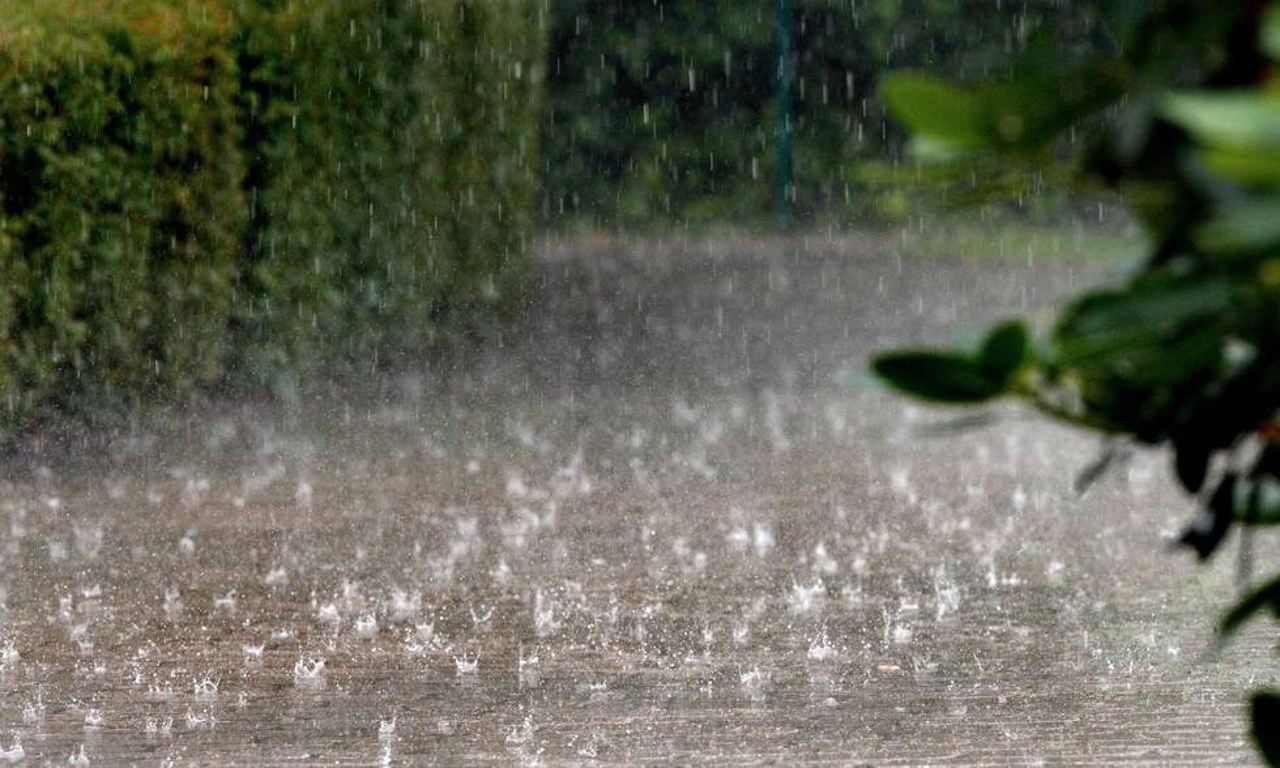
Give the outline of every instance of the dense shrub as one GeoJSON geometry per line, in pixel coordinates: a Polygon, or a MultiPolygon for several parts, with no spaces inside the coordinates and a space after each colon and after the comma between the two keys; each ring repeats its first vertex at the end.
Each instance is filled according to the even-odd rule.
{"type": "Polygon", "coordinates": [[[236,319],[244,338],[242,363],[252,378],[288,391],[292,375],[315,363],[370,365],[380,358],[417,349],[441,332],[465,330],[517,306],[527,272],[542,42],[538,3],[525,0],[499,0],[495,2],[326,0],[255,11],[241,38],[251,210],[250,237],[236,319]]]}
{"type": "Polygon", "coordinates": [[[82,0],[53,4],[0,0],[0,404],[0,437],[41,409],[100,418],[149,402],[177,402],[215,383],[263,385],[290,396],[305,377],[353,365],[362,367],[421,350],[444,334],[471,332],[518,307],[528,268],[543,24],[536,0],[82,0]]]}
{"type": "Polygon", "coordinates": [[[206,4],[145,2],[33,4],[7,1],[0,6],[0,280],[0,431],[52,397],[71,410],[124,408],[145,398],[182,396],[220,376],[244,208],[240,193],[241,165],[235,146],[235,65],[228,48],[229,18],[206,4]]]}

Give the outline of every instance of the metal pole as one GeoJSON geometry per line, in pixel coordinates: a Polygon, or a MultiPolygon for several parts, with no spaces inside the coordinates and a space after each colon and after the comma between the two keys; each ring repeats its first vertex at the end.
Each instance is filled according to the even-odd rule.
{"type": "Polygon", "coordinates": [[[777,90],[776,163],[775,186],[777,214],[780,229],[785,232],[791,228],[792,179],[792,136],[791,113],[793,69],[791,43],[792,15],[792,0],[776,0],[777,90]]]}

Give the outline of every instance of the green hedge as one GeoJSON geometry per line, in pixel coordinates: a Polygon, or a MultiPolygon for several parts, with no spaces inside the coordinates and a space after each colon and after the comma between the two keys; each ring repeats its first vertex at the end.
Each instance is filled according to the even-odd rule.
{"type": "Polygon", "coordinates": [[[73,410],[126,408],[143,399],[181,397],[219,377],[226,347],[226,319],[232,303],[235,262],[244,216],[240,187],[242,168],[236,148],[236,67],[228,46],[230,26],[225,15],[195,12],[194,6],[153,2],[116,3],[106,12],[100,3],[33,3],[0,2],[0,183],[0,403],[0,427],[11,426],[41,404],[52,402],[73,410]]]}
{"type": "MultiPolygon", "coordinates": [[[[558,0],[551,4],[547,109],[543,112],[545,144],[539,209],[546,224],[561,227],[637,228],[717,225],[774,226],[779,75],[777,3],[758,0],[558,0]]],[[[894,1],[794,0],[789,33],[792,92],[790,129],[793,145],[792,199],[800,221],[861,221],[874,216],[879,189],[863,181],[863,165],[897,156],[902,133],[887,120],[875,93],[881,72],[908,66],[945,72],[962,80],[1000,75],[1015,51],[1042,44],[1050,58],[1109,39],[1095,4],[1068,0],[899,0],[894,1]]]]}
{"type": "Polygon", "coordinates": [[[243,39],[252,216],[249,256],[236,319],[248,337],[243,361],[251,377],[288,390],[291,377],[310,364],[368,366],[382,357],[418,350],[441,332],[464,331],[515,307],[528,271],[542,42],[539,2],[527,0],[380,2],[376,0],[322,0],[260,15],[243,39]]]}
{"type": "Polygon", "coordinates": [[[99,418],[153,401],[178,402],[217,383],[265,385],[286,396],[321,372],[368,366],[421,350],[443,336],[479,329],[518,308],[528,272],[543,29],[538,0],[80,0],[55,4],[0,0],[0,406],[0,436],[42,410],[99,418]]]}

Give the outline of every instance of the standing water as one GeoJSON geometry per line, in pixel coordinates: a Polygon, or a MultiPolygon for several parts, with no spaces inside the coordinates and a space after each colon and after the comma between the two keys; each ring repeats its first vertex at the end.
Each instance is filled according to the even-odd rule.
{"type": "Polygon", "coordinates": [[[1219,656],[1207,657],[1215,615],[1234,596],[1228,567],[1197,568],[1165,547],[1189,513],[1158,456],[1140,455],[1081,499],[1070,486],[1097,446],[1082,436],[1005,409],[994,429],[924,437],[948,413],[920,410],[870,385],[862,369],[871,351],[909,341],[946,341],[948,333],[1050,303],[1080,279],[1080,266],[902,258],[879,237],[822,240],[545,243],[538,257],[542,296],[524,324],[472,351],[289,411],[256,404],[206,411],[171,429],[118,436],[105,452],[66,450],[11,460],[0,483],[0,621],[0,761],[217,764],[586,763],[596,762],[1073,764],[1252,762],[1242,709],[1246,689],[1275,679],[1267,636],[1251,634],[1219,656]]]}

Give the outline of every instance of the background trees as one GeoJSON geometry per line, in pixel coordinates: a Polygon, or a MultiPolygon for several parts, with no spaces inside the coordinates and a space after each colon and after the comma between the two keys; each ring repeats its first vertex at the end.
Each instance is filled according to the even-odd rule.
{"type": "MultiPolygon", "coordinates": [[[[547,106],[543,115],[544,162],[540,175],[541,219],[552,225],[581,224],[593,227],[772,222],[779,66],[775,4],[733,0],[624,3],[613,0],[563,0],[551,4],[547,106]]],[[[946,71],[961,81],[1005,76],[1011,54],[1048,40],[1055,50],[1093,49],[1106,42],[1101,18],[1092,4],[1026,0],[996,4],[983,0],[907,0],[903,2],[856,0],[794,0],[790,31],[795,208],[801,219],[860,220],[873,213],[886,173],[868,173],[868,163],[896,160],[903,135],[887,119],[876,90],[883,73],[906,66],[946,71]]]]}

